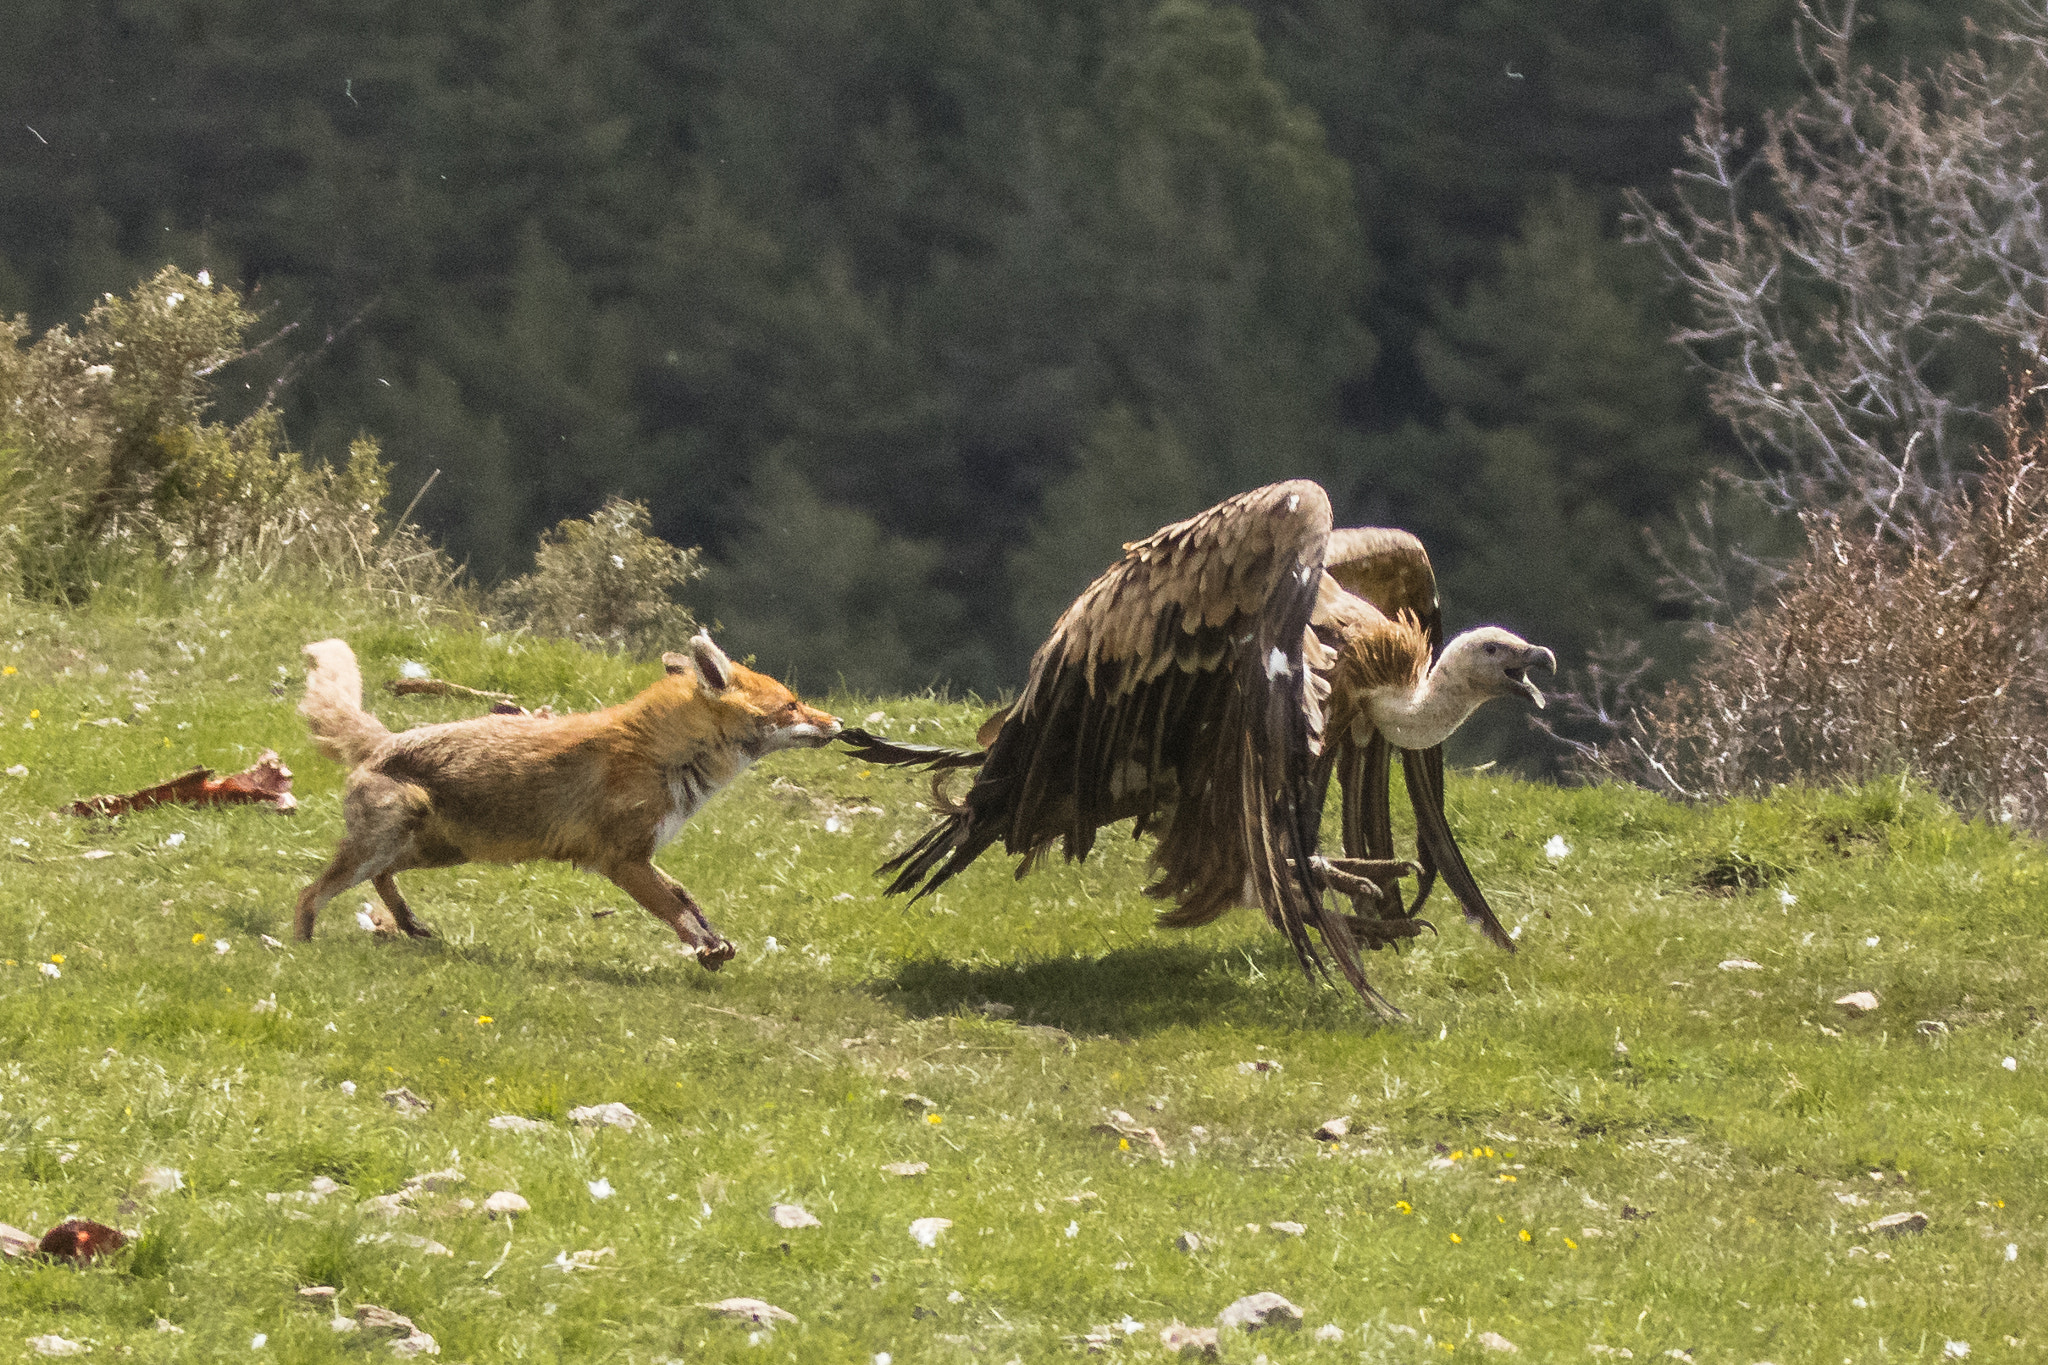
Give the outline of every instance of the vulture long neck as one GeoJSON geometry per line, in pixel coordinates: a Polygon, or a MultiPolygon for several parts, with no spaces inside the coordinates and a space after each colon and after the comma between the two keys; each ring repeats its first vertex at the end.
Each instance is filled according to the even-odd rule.
{"type": "Polygon", "coordinates": [[[1373,725],[1400,749],[1424,750],[1440,744],[1464,722],[1490,695],[1472,687],[1463,676],[1446,670],[1442,660],[1416,684],[1379,686],[1366,690],[1365,709],[1373,725]]]}

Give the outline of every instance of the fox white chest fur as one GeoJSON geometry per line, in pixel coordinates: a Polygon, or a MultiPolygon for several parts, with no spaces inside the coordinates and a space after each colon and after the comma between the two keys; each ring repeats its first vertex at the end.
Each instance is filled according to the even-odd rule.
{"type": "Polygon", "coordinates": [[[655,842],[657,849],[665,846],[677,837],[685,823],[749,764],[743,760],[715,779],[709,777],[699,765],[691,764],[670,769],[666,775],[671,808],[655,827],[655,842]]]}

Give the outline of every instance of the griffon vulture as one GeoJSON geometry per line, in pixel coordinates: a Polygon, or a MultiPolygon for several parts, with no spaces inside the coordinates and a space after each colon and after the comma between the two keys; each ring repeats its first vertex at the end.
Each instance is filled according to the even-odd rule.
{"type": "Polygon", "coordinates": [[[1468,631],[1443,646],[1433,575],[1419,541],[1400,530],[1332,530],[1332,506],[1320,485],[1299,479],[1249,491],[1136,542],[1069,607],[1035,655],[1021,696],[981,727],[979,752],[895,743],[852,729],[840,736],[863,758],[885,764],[979,768],[973,784],[934,827],[879,870],[894,877],[888,892],[931,893],[997,841],[1023,858],[1019,877],[1058,839],[1069,859],[1085,858],[1100,828],[1126,818],[1158,835],[1150,895],[1177,903],[1160,921],[1174,927],[1207,923],[1237,904],[1256,906],[1290,939],[1306,971],[1325,970],[1310,926],[1352,987],[1378,1010],[1398,1014],[1367,982],[1358,953],[1420,932],[1415,913],[1440,873],[1477,926],[1503,949],[1514,949],[1465,866],[1444,819],[1441,742],[1488,698],[1515,695],[1544,704],[1525,672],[1536,663],[1555,671],[1554,655],[1494,626],[1468,631]],[[1417,824],[1422,888],[1405,909],[1396,879],[1417,867],[1394,858],[1388,804],[1390,747],[1400,749],[1417,824]],[[1317,855],[1323,800],[1333,770],[1344,787],[1344,859],[1317,855]],[[1324,891],[1348,894],[1357,913],[1333,912],[1324,891]]]}

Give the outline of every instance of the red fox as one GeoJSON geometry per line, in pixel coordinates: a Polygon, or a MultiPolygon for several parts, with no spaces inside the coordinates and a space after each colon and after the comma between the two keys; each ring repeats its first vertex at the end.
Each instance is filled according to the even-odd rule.
{"type": "Polygon", "coordinates": [[[685,889],[652,865],[650,856],[678,833],[686,820],[755,759],[780,749],[824,746],[842,729],[839,719],[804,705],[781,682],[733,663],[704,633],[691,638],[689,655],[665,654],[666,676],[629,701],[597,712],[553,717],[494,715],[391,733],[361,706],[361,677],[352,650],[338,638],[307,645],[308,689],[300,708],[321,751],[350,769],[344,799],[346,833],[330,865],[297,899],[296,937],[311,940],[320,908],[341,892],[367,879],[406,934],[430,938],[395,886],[396,872],[479,861],[565,860],[602,874],[672,929],[705,969],[716,970],[736,954],[685,889]]]}

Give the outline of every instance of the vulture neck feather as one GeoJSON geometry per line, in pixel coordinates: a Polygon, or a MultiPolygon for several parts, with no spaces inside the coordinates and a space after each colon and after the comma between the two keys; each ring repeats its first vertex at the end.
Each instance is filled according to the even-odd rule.
{"type": "Polygon", "coordinates": [[[1368,688],[1365,695],[1365,712],[1370,721],[1393,745],[1406,750],[1425,750],[1442,743],[1492,694],[1475,686],[1457,670],[1446,670],[1441,662],[1417,682],[1368,688]]]}

